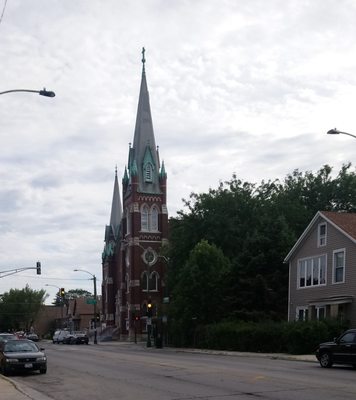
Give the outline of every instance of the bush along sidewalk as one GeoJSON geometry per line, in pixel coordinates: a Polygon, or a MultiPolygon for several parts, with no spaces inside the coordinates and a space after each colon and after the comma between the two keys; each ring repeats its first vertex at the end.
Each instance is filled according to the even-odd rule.
{"type": "Polygon", "coordinates": [[[271,353],[304,354],[313,354],[318,344],[327,341],[331,341],[349,327],[347,322],[334,320],[322,320],[320,321],[280,322],[250,322],[232,321],[224,322],[202,326],[197,325],[190,341],[181,339],[172,333],[171,338],[174,345],[177,346],[181,345],[207,349],[271,353]]]}

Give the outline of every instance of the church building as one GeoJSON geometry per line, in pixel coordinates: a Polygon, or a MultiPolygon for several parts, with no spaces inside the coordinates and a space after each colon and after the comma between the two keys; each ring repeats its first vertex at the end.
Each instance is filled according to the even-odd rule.
{"type": "Polygon", "coordinates": [[[105,230],[105,242],[102,258],[102,323],[113,330],[122,339],[132,340],[137,337],[144,337],[152,331],[151,326],[162,317],[162,307],[166,280],[167,260],[162,253],[162,249],[168,242],[167,179],[164,162],[160,162],[158,147],[155,140],[145,70],[145,49],[142,53],[142,74],[133,144],[129,146],[128,162],[125,167],[122,182],[122,200],[121,202],[117,171],[115,171],[114,185],[110,221],[105,230]]]}

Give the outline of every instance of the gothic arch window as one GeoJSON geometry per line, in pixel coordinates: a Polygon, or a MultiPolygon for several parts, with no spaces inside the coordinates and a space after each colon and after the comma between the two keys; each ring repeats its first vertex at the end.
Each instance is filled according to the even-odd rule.
{"type": "Polygon", "coordinates": [[[157,272],[155,271],[154,271],[150,274],[149,283],[149,290],[152,291],[158,291],[158,282],[159,276],[157,272]]]}
{"type": "Polygon", "coordinates": [[[151,163],[147,163],[145,166],[144,175],[145,182],[152,182],[153,171],[153,167],[151,163]]]}
{"type": "Polygon", "coordinates": [[[141,230],[144,231],[148,231],[149,229],[149,209],[147,205],[145,204],[144,204],[141,209],[141,230]]]}
{"type": "Polygon", "coordinates": [[[150,230],[153,231],[158,231],[158,209],[156,205],[153,205],[151,209],[150,222],[150,230]]]}
{"type": "Polygon", "coordinates": [[[141,283],[142,291],[147,291],[148,287],[148,275],[146,271],[142,273],[141,278],[141,283]]]}

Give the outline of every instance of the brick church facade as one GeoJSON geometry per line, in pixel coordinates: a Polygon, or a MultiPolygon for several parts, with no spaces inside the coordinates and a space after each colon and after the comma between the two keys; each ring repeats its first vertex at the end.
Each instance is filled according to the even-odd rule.
{"type": "Polygon", "coordinates": [[[125,168],[122,180],[122,202],[121,202],[117,171],[115,171],[114,185],[110,221],[105,230],[105,242],[102,258],[102,323],[116,331],[120,338],[131,340],[135,337],[146,336],[154,323],[162,319],[162,308],[165,289],[167,263],[161,249],[168,243],[167,179],[164,162],[160,163],[158,148],[155,141],[145,70],[145,54],[143,49],[141,82],[133,143],[129,148],[128,163],[125,168]]]}

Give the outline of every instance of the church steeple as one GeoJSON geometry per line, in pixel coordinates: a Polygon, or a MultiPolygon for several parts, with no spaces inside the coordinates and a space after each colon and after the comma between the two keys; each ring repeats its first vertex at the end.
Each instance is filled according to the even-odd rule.
{"type": "Polygon", "coordinates": [[[130,177],[137,173],[138,181],[138,191],[146,193],[161,193],[159,182],[159,172],[160,166],[156,147],[152,120],[149,97],[146,78],[145,65],[146,61],[145,56],[145,50],[143,47],[142,54],[142,73],[140,90],[133,145],[130,150],[129,163],[128,167],[130,172],[130,177]]]}
{"type": "Polygon", "coordinates": [[[122,208],[119,189],[117,173],[117,166],[115,169],[115,176],[113,194],[110,221],[110,226],[115,239],[116,239],[119,231],[122,217],[122,208]]]}

